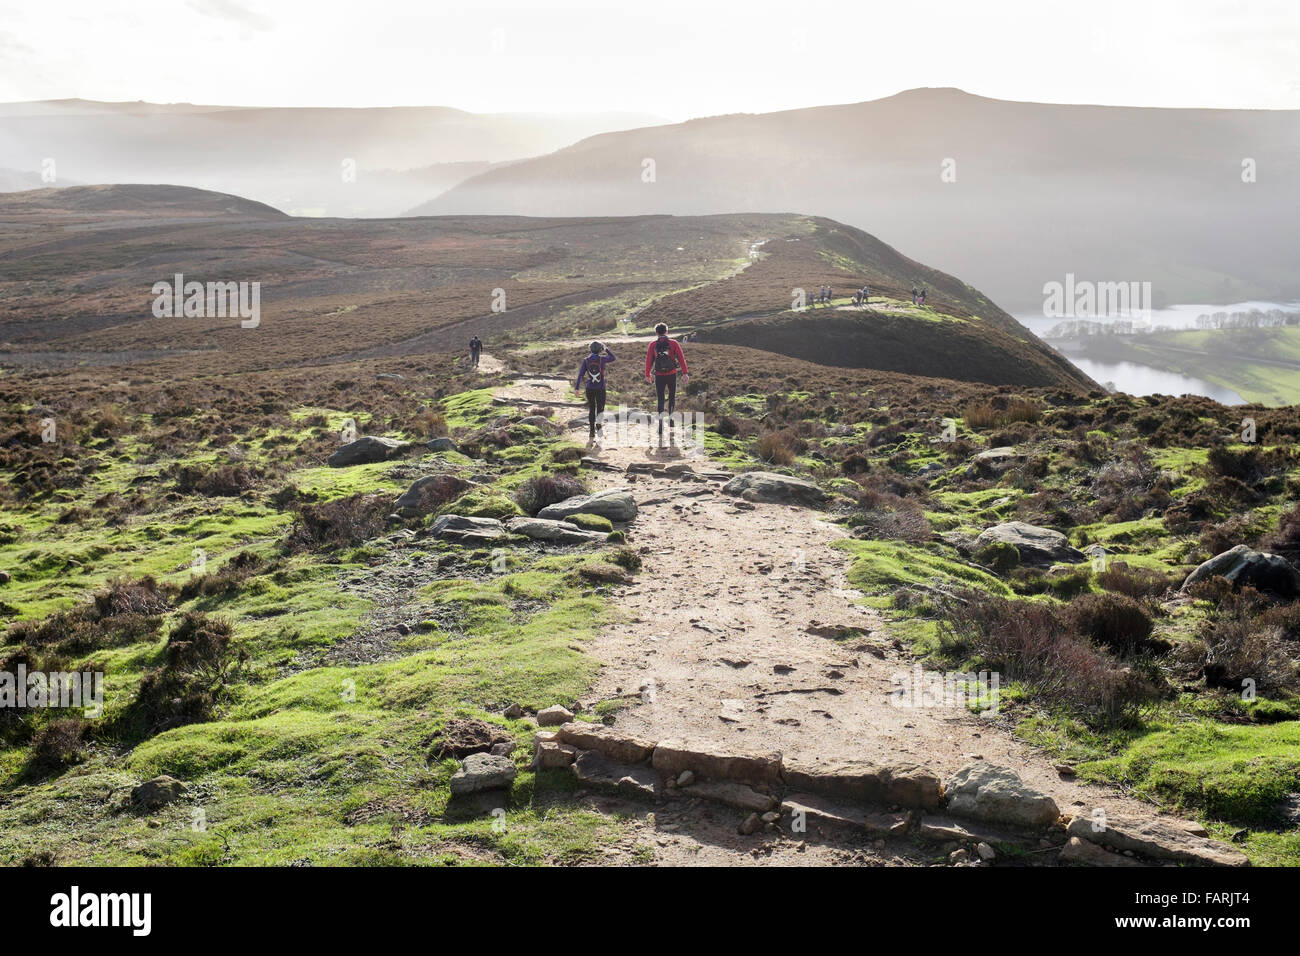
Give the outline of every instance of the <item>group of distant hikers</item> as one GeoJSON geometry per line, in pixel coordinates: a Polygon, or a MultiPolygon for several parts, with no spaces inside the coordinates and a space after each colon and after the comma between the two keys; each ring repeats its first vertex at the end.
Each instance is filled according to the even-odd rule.
{"type": "Polygon", "coordinates": [[[923,285],[919,290],[914,282],[911,291],[913,304],[915,305],[924,306],[926,298],[926,291],[923,285]]]}
{"type": "MultiPolygon", "coordinates": [[[[655,385],[660,437],[663,433],[664,412],[667,411],[670,431],[675,427],[674,415],[678,380],[689,381],[689,370],[681,343],[669,337],[664,322],[655,326],[656,337],[647,347],[644,371],[646,383],[655,385]]],[[[585,389],[589,428],[589,442],[595,442],[598,436],[603,435],[601,417],[605,408],[607,385],[606,368],[616,360],[611,350],[600,341],[590,343],[588,353],[580,364],[574,384],[574,394],[580,394],[585,389]]]]}
{"type": "MultiPolygon", "coordinates": [[[[833,303],[833,289],[828,286],[823,286],[811,296],[809,304],[813,307],[820,305],[829,305],[833,303]]],[[[870,293],[869,285],[865,284],[852,293],[851,301],[854,306],[864,306],[869,303],[870,293]]]]}

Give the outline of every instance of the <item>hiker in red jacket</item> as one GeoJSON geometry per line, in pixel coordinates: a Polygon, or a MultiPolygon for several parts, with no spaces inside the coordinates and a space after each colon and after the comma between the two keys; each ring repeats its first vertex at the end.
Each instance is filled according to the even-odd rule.
{"type": "Polygon", "coordinates": [[[678,374],[685,381],[689,380],[688,368],[681,345],[668,337],[666,324],[660,323],[654,328],[658,338],[648,345],[645,367],[646,383],[653,381],[656,389],[660,434],[662,435],[663,414],[667,398],[670,430],[675,424],[673,420],[678,374]]]}

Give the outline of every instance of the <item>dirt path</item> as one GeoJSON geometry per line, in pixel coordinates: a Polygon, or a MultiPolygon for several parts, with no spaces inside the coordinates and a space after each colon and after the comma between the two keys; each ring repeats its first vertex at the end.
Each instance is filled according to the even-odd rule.
{"type": "MultiPolygon", "coordinates": [[[[903,645],[891,637],[879,613],[855,602],[863,596],[846,583],[847,554],[830,546],[845,533],[817,510],[743,501],[721,493],[721,481],[683,481],[668,477],[623,474],[629,464],[681,460],[701,473],[717,469],[707,458],[682,457],[678,449],[648,449],[644,443],[622,443],[612,434],[593,455],[617,471],[594,472],[598,488],[631,485],[640,513],[629,529],[629,544],[641,553],[644,565],[634,584],[613,592],[621,618],[597,639],[592,650],[604,665],[586,705],[621,697],[628,705],[616,718],[617,727],[654,739],[693,737],[740,750],[781,751],[788,761],[834,763],[847,760],[915,761],[945,777],[978,757],[1016,770],[1026,782],[1053,796],[1063,812],[1091,812],[1093,808],[1151,816],[1154,810],[1109,788],[1063,780],[1048,757],[1012,737],[997,721],[973,715],[960,706],[902,708],[890,700],[896,677],[914,665],[903,645]],[[861,634],[835,640],[809,631],[817,623],[849,626],[861,634]]],[[[585,443],[586,422],[567,382],[540,377],[522,380],[501,392],[501,398],[561,405],[558,420],[569,420],[570,438],[585,443]]],[[[718,860],[687,836],[691,828],[682,822],[681,834],[656,845],[663,861],[718,860]]],[[[740,841],[746,853],[754,844],[740,841]]]]}

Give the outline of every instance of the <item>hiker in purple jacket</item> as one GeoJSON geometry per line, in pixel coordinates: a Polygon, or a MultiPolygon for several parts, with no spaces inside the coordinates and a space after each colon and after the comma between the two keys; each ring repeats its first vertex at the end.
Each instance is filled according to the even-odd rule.
{"type": "Polygon", "coordinates": [[[585,383],[587,405],[589,416],[589,442],[594,442],[597,433],[603,431],[602,426],[597,420],[598,415],[602,415],[605,409],[606,391],[606,366],[616,360],[614,354],[599,342],[592,342],[589,348],[589,353],[580,364],[574,387],[575,394],[580,393],[585,383]]]}

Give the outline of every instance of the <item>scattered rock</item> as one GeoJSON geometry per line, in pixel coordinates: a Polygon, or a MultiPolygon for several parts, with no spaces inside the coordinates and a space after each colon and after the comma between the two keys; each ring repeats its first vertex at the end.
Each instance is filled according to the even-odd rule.
{"type": "Polygon", "coordinates": [[[1059,532],[1017,521],[1012,521],[988,528],[976,538],[973,546],[977,552],[991,545],[1003,543],[1013,545],[1019,553],[1021,564],[1048,566],[1055,562],[1080,562],[1086,560],[1086,555],[1069,545],[1065,536],[1059,532]]]}
{"type": "Polygon", "coordinates": [[[988,478],[996,477],[1011,468],[1024,457],[1012,447],[1004,446],[985,450],[974,456],[967,468],[967,475],[988,478]]]}
{"type": "Polygon", "coordinates": [[[676,783],[678,787],[690,787],[695,781],[695,774],[689,770],[684,770],[676,777],[676,783]]]}
{"type": "Polygon", "coordinates": [[[1035,790],[1023,783],[1012,770],[979,761],[960,769],[949,781],[946,789],[949,812],[955,815],[1027,828],[1039,828],[1049,826],[1060,817],[1059,809],[1052,798],[1035,790]]]}
{"type": "Polygon", "coordinates": [[[435,452],[452,451],[458,451],[456,443],[449,437],[443,436],[441,437],[436,437],[426,442],[426,447],[430,450],[435,452]]]}
{"type": "Polygon", "coordinates": [[[11,581],[11,573],[7,571],[0,571],[0,585],[7,584],[11,581]]]}
{"type": "Polygon", "coordinates": [[[184,796],[188,789],[184,783],[168,775],[159,775],[136,786],[131,792],[130,798],[133,805],[142,809],[151,810],[158,809],[184,796]]]}
{"type": "Polygon", "coordinates": [[[1184,581],[1181,590],[1186,591],[1191,585],[1215,576],[1223,576],[1236,588],[1249,586],[1290,598],[1300,594],[1300,574],[1283,556],[1253,550],[1244,545],[1238,545],[1200,564],[1184,581]]]}
{"type": "Polygon", "coordinates": [[[572,721],[574,716],[572,712],[561,705],[556,704],[541,710],[537,713],[537,722],[539,726],[558,726],[572,721]]]}
{"type": "Polygon", "coordinates": [[[775,473],[758,471],[741,474],[729,480],[721,489],[724,493],[741,497],[745,500],[814,507],[823,504],[827,499],[827,494],[813,482],[800,478],[775,473]]]}
{"type": "Polygon", "coordinates": [[[450,778],[450,788],[453,795],[459,795],[489,790],[509,788],[517,773],[514,762],[508,757],[487,753],[474,753],[465,758],[462,767],[450,778]]]}
{"type": "Polygon", "coordinates": [[[991,861],[997,856],[996,851],[988,842],[979,842],[976,847],[976,851],[980,859],[986,862],[991,861]]]}
{"type": "Polygon", "coordinates": [[[574,514],[585,513],[599,515],[615,522],[629,522],[635,519],[637,512],[637,505],[628,488],[612,488],[589,495],[575,496],[558,503],[547,506],[538,513],[538,518],[559,520],[574,514]]]}
{"type": "Polygon", "coordinates": [[[326,459],[329,467],[342,467],[386,461],[404,453],[411,447],[411,443],[381,436],[364,436],[341,447],[326,459]]]}
{"type": "Polygon", "coordinates": [[[511,703],[503,712],[503,716],[510,719],[517,719],[523,716],[523,710],[520,704],[516,703],[511,703]]]}
{"type": "Polygon", "coordinates": [[[949,861],[953,864],[966,863],[969,858],[969,854],[967,850],[963,848],[955,850],[949,854],[949,861]]]}
{"type": "Polygon", "coordinates": [[[751,835],[759,829],[762,823],[760,814],[754,812],[749,815],[738,828],[738,832],[743,835],[751,835]]]}

